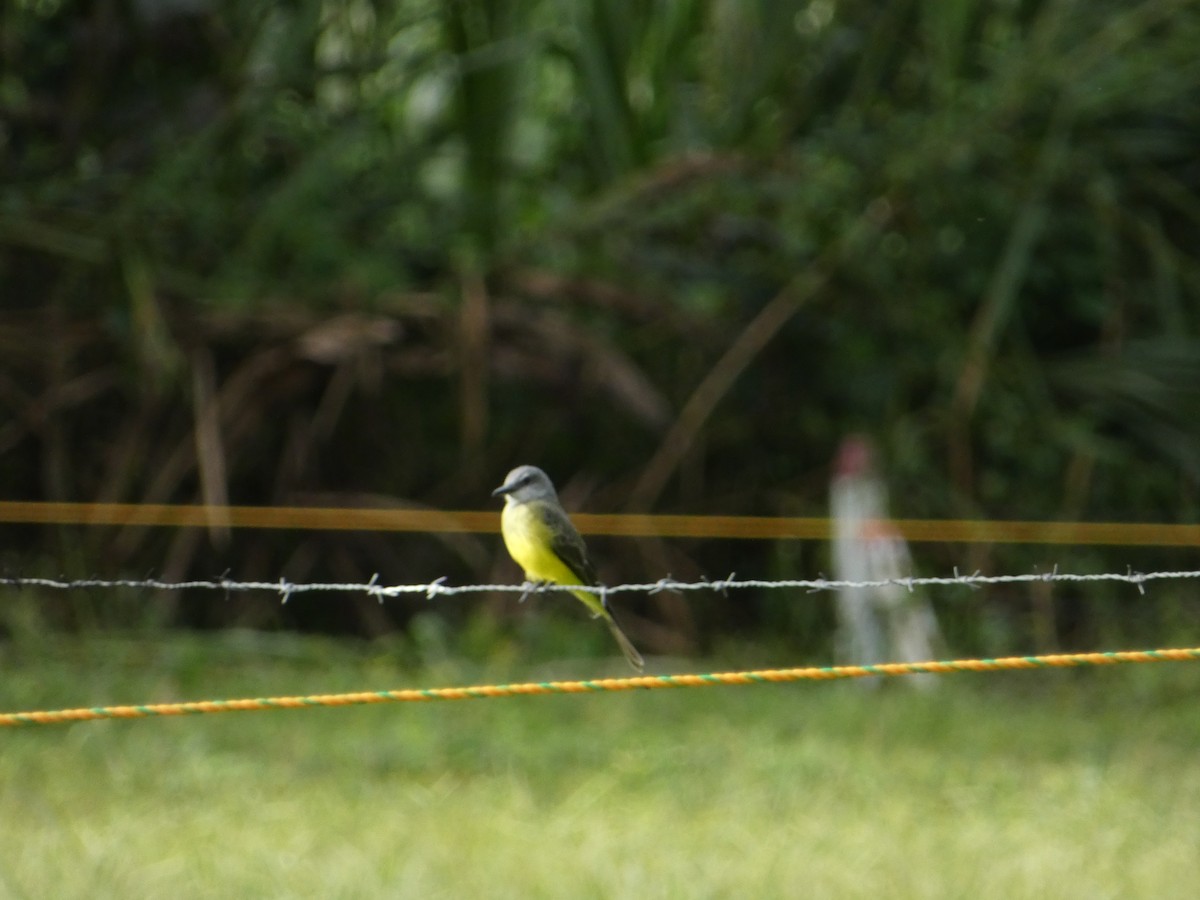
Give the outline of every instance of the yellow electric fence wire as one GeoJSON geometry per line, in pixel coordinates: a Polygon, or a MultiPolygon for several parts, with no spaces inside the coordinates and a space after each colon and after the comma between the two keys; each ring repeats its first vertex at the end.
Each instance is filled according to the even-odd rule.
{"type": "Polygon", "coordinates": [[[0,726],[16,727],[108,719],[125,719],[245,711],[347,706],[397,702],[427,702],[445,700],[487,699],[528,695],[581,694],[635,690],[792,682],[806,680],[822,681],[875,676],[897,676],[921,673],[944,674],[968,671],[979,672],[1056,667],[1071,667],[1195,660],[1200,659],[1200,648],[1185,648],[1047,655],[852,666],[789,668],[720,673],[647,676],[577,681],[560,681],[423,689],[412,689],[305,696],[233,699],[126,706],[113,706],[0,714],[0,726]]]}
{"type": "MultiPolygon", "coordinates": [[[[0,523],[132,526],[205,527],[214,524],[239,528],[315,530],[359,530],[452,533],[496,533],[500,520],[497,512],[305,507],[269,507],[94,503],[55,503],[0,501],[0,523]]],[[[952,542],[1184,546],[1200,546],[1200,524],[1050,522],[898,519],[889,522],[911,542],[952,542]]],[[[691,538],[794,539],[829,539],[830,520],[821,518],[572,513],[573,522],[586,534],[691,538]]]]}

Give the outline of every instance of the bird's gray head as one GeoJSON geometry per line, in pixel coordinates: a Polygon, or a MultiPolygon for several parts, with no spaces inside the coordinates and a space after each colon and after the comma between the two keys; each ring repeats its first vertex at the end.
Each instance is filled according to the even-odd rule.
{"type": "Polygon", "coordinates": [[[505,496],[508,503],[520,503],[548,499],[557,501],[556,491],[549,477],[539,468],[529,465],[522,465],[509,472],[503,484],[492,492],[492,496],[505,496]]]}

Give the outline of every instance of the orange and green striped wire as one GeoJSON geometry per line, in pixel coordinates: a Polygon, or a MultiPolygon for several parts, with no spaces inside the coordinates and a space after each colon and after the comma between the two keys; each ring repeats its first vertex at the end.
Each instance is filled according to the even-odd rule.
{"type": "Polygon", "coordinates": [[[1024,656],[851,666],[785,668],[702,674],[655,675],[591,680],[538,682],[421,689],[406,689],[317,695],[250,698],[33,711],[0,714],[0,726],[15,727],[114,719],[132,719],[217,713],[349,706],[401,702],[423,702],[561,694],[589,694],[621,691],[834,680],[878,676],[897,676],[926,673],[985,672],[1200,660],[1200,648],[1181,648],[1024,656]]]}

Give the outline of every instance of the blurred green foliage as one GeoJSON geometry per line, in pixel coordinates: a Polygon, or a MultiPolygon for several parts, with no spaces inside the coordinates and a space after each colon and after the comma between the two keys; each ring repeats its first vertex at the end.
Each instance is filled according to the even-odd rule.
{"type": "MultiPolygon", "coordinates": [[[[73,500],[396,503],[478,508],[510,465],[536,461],[558,480],[569,505],[729,513],[822,514],[832,451],[846,431],[867,430],[881,443],[898,515],[1194,521],[1200,496],[1200,4],[1193,0],[1006,0],[574,2],[335,0],[276,3],[15,0],[0,10],[0,443],[6,496],[73,500]],[[763,337],[697,415],[680,414],[739,338],[763,337]]],[[[244,577],[382,577],[396,582],[507,573],[494,540],[325,536],[8,531],[12,554],[47,553],[66,569],[234,570],[244,577]]],[[[820,548],[599,542],[605,577],[806,572],[826,566],[820,548]]],[[[1186,554],[949,547],[918,556],[930,567],[1175,565],[1186,554]]],[[[665,598],[650,613],[693,644],[720,629],[815,614],[769,606],[682,608],[665,598]]],[[[389,629],[390,613],[364,607],[292,613],[317,628],[389,629]]],[[[175,611],[198,624],[278,622],[278,609],[205,610],[175,611]]],[[[1028,630],[1010,610],[1005,629],[1028,630]]]]}

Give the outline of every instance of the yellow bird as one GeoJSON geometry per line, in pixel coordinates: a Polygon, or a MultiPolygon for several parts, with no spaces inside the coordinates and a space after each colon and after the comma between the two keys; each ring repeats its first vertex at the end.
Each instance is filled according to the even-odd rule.
{"type": "MultiPolygon", "coordinates": [[[[524,465],[509,471],[502,486],[493,491],[493,496],[504,496],[505,502],[501,520],[502,536],[509,554],[523,570],[527,579],[536,584],[601,586],[588,558],[585,543],[560,503],[551,480],[540,468],[524,465]]],[[[593,616],[603,619],[632,667],[640,673],[644,668],[643,658],[620,628],[600,595],[580,590],[573,594],[592,611],[593,616]]]]}

